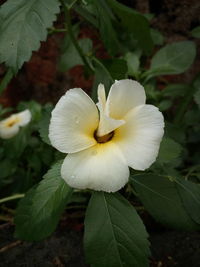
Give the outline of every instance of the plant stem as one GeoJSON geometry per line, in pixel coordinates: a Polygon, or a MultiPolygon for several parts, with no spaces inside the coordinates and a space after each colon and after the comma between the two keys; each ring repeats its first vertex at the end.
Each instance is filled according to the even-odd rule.
{"type": "Polygon", "coordinates": [[[53,28],[49,28],[49,34],[58,33],[63,32],[67,32],[67,30],[65,27],[64,29],[60,28],[56,28],[52,27],[53,28]]]}
{"type": "Polygon", "coordinates": [[[9,68],[6,73],[4,77],[0,83],[0,95],[1,95],[4,89],[5,89],[12,78],[14,74],[13,73],[11,69],[9,68]]]}
{"type": "Polygon", "coordinates": [[[5,202],[11,201],[17,199],[22,198],[26,195],[24,194],[17,194],[4,198],[0,199],[0,204],[4,203],[5,202]]]}
{"type": "Polygon", "coordinates": [[[65,25],[66,29],[67,30],[71,40],[78,53],[87,69],[91,72],[93,73],[94,71],[89,64],[84,54],[75,37],[72,28],[71,17],[69,8],[66,5],[64,1],[65,0],[60,0],[62,4],[64,10],[65,18],[66,16],[66,21],[65,25]]]}

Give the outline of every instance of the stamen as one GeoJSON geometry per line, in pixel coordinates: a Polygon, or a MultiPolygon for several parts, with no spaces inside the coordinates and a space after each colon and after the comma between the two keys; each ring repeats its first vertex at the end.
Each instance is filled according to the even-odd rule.
{"type": "Polygon", "coordinates": [[[114,135],[114,131],[111,132],[103,136],[98,136],[97,134],[97,130],[95,130],[94,135],[95,140],[99,143],[104,143],[108,142],[112,139],[114,135]]]}

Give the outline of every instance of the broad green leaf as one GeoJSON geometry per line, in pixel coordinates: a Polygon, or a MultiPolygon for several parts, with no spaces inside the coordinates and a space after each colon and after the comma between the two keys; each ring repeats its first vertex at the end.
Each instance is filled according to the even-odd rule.
{"type": "Polygon", "coordinates": [[[200,38],[200,26],[195,27],[191,32],[191,35],[196,38],[200,38]]]}
{"type": "Polygon", "coordinates": [[[45,238],[51,234],[55,229],[59,220],[60,216],[72,194],[72,190],[64,181],[61,177],[60,172],[62,162],[59,162],[52,167],[47,173],[42,181],[37,185],[27,192],[24,198],[20,202],[17,209],[15,219],[16,228],[15,232],[15,236],[23,240],[27,240],[34,241],[41,240],[45,238]]]}
{"type": "Polygon", "coordinates": [[[163,91],[162,92],[163,96],[167,96],[173,98],[179,97],[179,96],[183,97],[188,90],[190,90],[190,85],[186,84],[176,83],[178,84],[171,84],[167,85],[163,91]]]}
{"type": "Polygon", "coordinates": [[[186,139],[186,134],[181,127],[180,128],[178,124],[171,123],[166,121],[165,124],[165,132],[166,136],[171,138],[177,142],[182,143],[184,143],[186,139]]]}
{"type": "Polygon", "coordinates": [[[178,74],[182,73],[188,69],[191,65],[193,62],[196,55],[196,51],[195,44],[191,41],[180,41],[182,42],[178,42],[170,44],[169,44],[162,48],[154,55],[152,59],[150,68],[146,73],[145,75],[151,77],[162,75],[173,74],[178,74]]]}
{"type": "Polygon", "coordinates": [[[10,67],[16,73],[18,69],[20,69],[24,62],[29,60],[33,51],[38,50],[40,45],[40,41],[45,41],[47,34],[47,28],[52,26],[52,24],[56,17],[55,15],[59,12],[59,0],[50,0],[46,1],[40,0],[9,0],[1,6],[0,13],[0,62],[5,62],[6,66],[10,67]]]}
{"type": "Polygon", "coordinates": [[[186,210],[191,217],[196,223],[200,224],[200,185],[189,181],[183,180],[185,179],[176,179],[177,184],[180,195],[186,210]]]}
{"type": "Polygon", "coordinates": [[[107,59],[102,61],[103,64],[109,72],[113,79],[113,80],[117,80],[124,79],[126,77],[127,71],[127,65],[125,60],[123,59],[107,59]]]}
{"type": "Polygon", "coordinates": [[[151,28],[151,31],[150,29],[152,39],[155,45],[163,45],[164,41],[164,36],[157,30],[153,28],[151,28]]]}
{"type": "Polygon", "coordinates": [[[134,38],[139,42],[140,47],[142,47],[146,54],[150,54],[153,48],[153,42],[151,37],[149,24],[147,19],[142,15],[134,10],[114,0],[108,0],[109,5],[111,6],[118,17],[120,18],[121,22],[125,29],[127,31],[134,34],[134,38]]]}
{"type": "Polygon", "coordinates": [[[164,137],[160,145],[160,148],[157,160],[160,163],[169,163],[173,161],[173,160],[179,158],[182,151],[182,146],[173,140],[174,139],[164,137]]]}
{"type": "Polygon", "coordinates": [[[86,213],[85,223],[84,244],[87,262],[96,267],[114,267],[119,266],[130,267],[130,265],[136,267],[141,267],[149,266],[148,262],[149,248],[148,235],[140,218],[131,204],[125,199],[121,195],[101,192],[94,192],[90,200],[86,213]]]}
{"type": "Polygon", "coordinates": [[[131,52],[128,52],[127,54],[126,52],[125,59],[127,63],[128,69],[128,74],[133,76],[136,77],[138,76],[139,70],[140,61],[139,59],[139,55],[136,54],[131,52]]]}
{"type": "MultiPolygon", "coordinates": [[[[64,53],[61,55],[59,65],[59,69],[62,71],[66,71],[73,67],[77,65],[84,65],[84,64],[80,56],[70,39],[68,35],[66,37],[65,43],[66,43],[64,48],[63,51],[64,53]]],[[[84,54],[86,55],[92,52],[92,42],[91,40],[87,38],[84,38],[77,41],[84,54]]]]}
{"type": "Polygon", "coordinates": [[[172,101],[167,99],[165,99],[161,101],[160,102],[158,105],[159,110],[163,112],[164,111],[165,111],[171,107],[172,105],[172,101]]]}
{"type": "Polygon", "coordinates": [[[199,229],[198,225],[191,219],[183,204],[182,198],[180,196],[179,189],[177,188],[177,184],[175,180],[166,176],[164,176],[153,174],[144,174],[142,175],[135,175],[131,177],[131,182],[138,195],[139,198],[149,213],[153,216],[155,220],[169,227],[185,230],[192,230],[199,229]]]}
{"type": "Polygon", "coordinates": [[[48,144],[49,145],[50,145],[49,134],[49,127],[51,116],[51,112],[53,108],[53,106],[52,105],[48,105],[45,110],[41,119],[39,123],[39,130],[40,136],[44,142],[48,144]]]}
{"type": "Polygon", "coordinates": [[[96,10],[97,17],[99,24],[99,29],[101,37],[109,53],[109,54],[114,55],[119,51],[119,44],[116,33],[113,27],[111,18],[110,14],[111,15],[106,3],[104,0],[100,0],[102,1],[94,1],[95,6],[96,10]]]}

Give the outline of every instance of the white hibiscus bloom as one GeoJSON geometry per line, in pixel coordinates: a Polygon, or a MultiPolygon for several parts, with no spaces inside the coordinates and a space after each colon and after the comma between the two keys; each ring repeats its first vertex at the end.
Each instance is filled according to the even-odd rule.
{"type": "Polygon", "coordinates": [[[15,136],[19,131],[20,127],[24,127],[25,126],[30,122],[31,118],[31,113],[28,109],[21,112],[13,114],[7,118],[1,121],[0,122],[0,137],[3,139],[9,139],[15,136]]]}
{"type": "Polygon", "coordinates": [[[158,154],[160,144],[164,131],[164,123],[162,113],[154,106],[145,104],[146,98],[144,89],[138,82],[126,79],[115,82],[112,86],[106,101],[105,89],[101,83],[98,88],[98,100],[97,107],[88,95],[81,88],[75,88],[70,90],[60,99],[52,112],[49,131],[49,137],[52,144],[55,148],[64,153],[68,153],[63,163],[61,170],[61,177],[72,187],[80,189],[92,189],[100,191],[114,192],[120,189],[128,182],[129,176],[129,166],[136,170],[145,170],[155,161],[158,154]]]}

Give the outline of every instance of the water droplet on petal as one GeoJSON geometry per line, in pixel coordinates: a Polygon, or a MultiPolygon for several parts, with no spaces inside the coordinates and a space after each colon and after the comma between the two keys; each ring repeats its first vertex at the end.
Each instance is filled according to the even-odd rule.
{"type": "Polygon", "coordinates": [[[77,176],[73,175],[70,175],[72,176],[69,178],[73,179],[77,176]]]}

